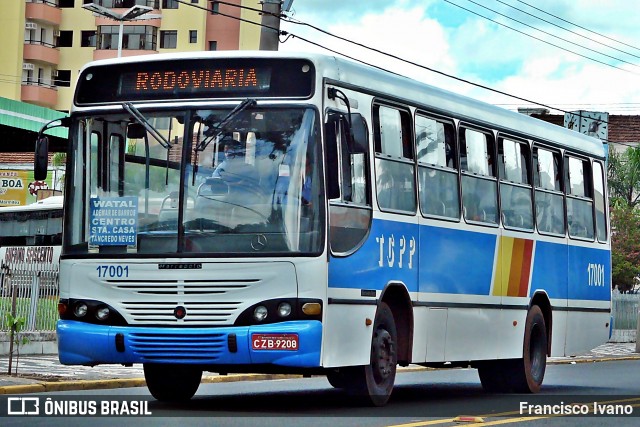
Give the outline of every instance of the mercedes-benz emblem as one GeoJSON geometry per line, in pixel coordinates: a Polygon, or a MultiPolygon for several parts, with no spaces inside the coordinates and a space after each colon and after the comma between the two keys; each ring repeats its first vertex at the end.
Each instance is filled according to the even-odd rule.
{"type": "Polygon", "coordinates": [[[255,251],[259,251],[264,249],[267,245],[267,237],[263,234],[259,234],[255,236],[254,236],[251,242],[251,246],[255,251]]]}

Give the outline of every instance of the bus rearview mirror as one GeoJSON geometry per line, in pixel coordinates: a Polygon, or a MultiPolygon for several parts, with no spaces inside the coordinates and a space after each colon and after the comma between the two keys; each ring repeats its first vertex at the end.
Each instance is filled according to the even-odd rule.
{"type": "Polygon", "coordinates": [[[358,113],[351,113],[350,118],[351,134],[352,138],[350,150],[352,154],[364,154],[368,152],[368,131],[367,127],[366,122],[362,115],[358,113]]]}
{"type": "Polygon", "coordinates": [[[34,179],[40,181],[45,180],[47,175],[48,161],[48,145],[49,141],[47,136],[44,136],[37,139],[35,147],[34,166],[34,179]]]}

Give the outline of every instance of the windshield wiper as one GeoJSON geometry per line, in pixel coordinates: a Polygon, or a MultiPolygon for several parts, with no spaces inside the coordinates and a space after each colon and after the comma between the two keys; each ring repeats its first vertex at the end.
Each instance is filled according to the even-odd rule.
{"type": "Polygon", "coordinates": [[[166,149],[170,149],[172,145],[166,138],[155,129],[135,106],[131,103],[122,103],[123,108],[137,120],[151,135],[156,141],[166,149]]]}
{"type": "Polygon", "coordinates": [[[243,101],[238,105],[217,124],[212,128],[207,130],[208,136],[199,143],[196,148],[197,151],[202,151],[206,149],[206,147],[220,135],[225,125],[241,112],[248,108],[254,107],[258,102],[254,99],[248,98],[243,101]]]}

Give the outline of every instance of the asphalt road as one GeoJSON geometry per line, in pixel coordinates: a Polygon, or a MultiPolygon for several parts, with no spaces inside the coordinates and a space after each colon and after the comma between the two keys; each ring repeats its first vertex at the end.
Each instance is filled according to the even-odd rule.
{"type": "MultiPolygon", "coordinates": [[[[127,402],[139,402],[150,415],[114,417],[95,416],[69,417],[42,417],[4,416],[0,421],[0,425],[41,426],[85,426],[90,422],[91,426],[167,425],[196,426],[259,426],[264,427],[288,425],[342,427],[364,426],[369,427],[395,426],[412,427],[435,425],[450,426],[471,421],[484,421],[473,425],[519,424],[525,422],[527,426],[572,426],[597,425],[621,427],[638,425],[640,421],[640,360],[620,360],[608,362],[549,365],[542,392],[537,395],[492,395],[482,392],[475,369],[461,369],[399,373],[396,389],[389,404],[382,408],[357,407],[340,391],[332,389],[323,377],[264,381],[249,381],[201,385],[195,397],[189,403],[168,405],[154,401],[144,386],[111,390],[70,391],[27,395],[39,398],[42,407],[47,398],[62,402],[79,401],[94,401],[99,406],[102,400],[115,401],[124,397],[127,402]],[[577,403],[591,409],[597,403],[602,409],[611,408],[633,412],[616,417],[542,415],[521,410],[523,402],[535,408],[546,405],[564,408],[577,403]]],[[[4,413],[7,396],[1,396],[0,401],[0,413],[4,413]]]]}

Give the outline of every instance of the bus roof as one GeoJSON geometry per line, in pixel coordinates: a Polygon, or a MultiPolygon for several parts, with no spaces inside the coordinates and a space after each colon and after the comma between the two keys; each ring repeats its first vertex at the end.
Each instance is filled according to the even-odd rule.
{"type": "Polygon", "coordinates": [[[0,207],[0,213],[5,212],[18,212],[39,210],[58,209],[63,209],[63,196],[52,196],[27,205],[15,206],[8,206],[0,207]]]}
{"type": "Polygon", "coordinates": [[[308,59],[315,64],[318,75],[334,83],[367,91],[373,94],[397,100],[413,106],[492,128],[518,136],[528,137],[540,142],[545,142],[564,147],[602,159],[606,156],[601,140],[534,118],[426,84],[397,74],[340,57],[317,53],[303,52],[243,51],[201,51],[160,54],[98,60],[85,65],[81,71],[91,66],[105,66],[126,63],[138,63],[187,59],[226,58],[298,58],[308,59]]]}

